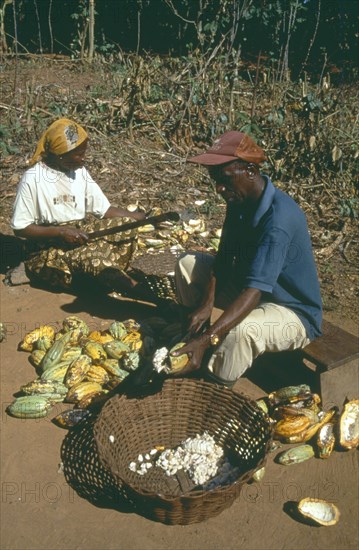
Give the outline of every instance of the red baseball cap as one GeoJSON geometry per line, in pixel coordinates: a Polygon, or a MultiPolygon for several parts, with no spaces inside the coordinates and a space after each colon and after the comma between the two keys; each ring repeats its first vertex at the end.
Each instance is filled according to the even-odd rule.
{"type": "Polygon", "coordinates": [[[266,156],[262,148],[258,146],[250,136],[241,132],[235,131],[228,131],[218,138],[213,144],[211,148],[204,153],[188,159],[189,162],[205,165],[219,165],[240,159],[246,162],[258,164],[266,160],[266,156]]]}

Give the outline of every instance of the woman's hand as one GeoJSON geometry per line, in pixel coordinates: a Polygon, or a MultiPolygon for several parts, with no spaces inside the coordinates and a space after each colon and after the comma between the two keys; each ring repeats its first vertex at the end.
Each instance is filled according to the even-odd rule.
{"type": "Polygon", "coordinates": [[[60,241],[61,244],[71,245],[72,247],[84,245],[88,240],[87,234],[72,226],[58,226],[52,225],[46,226],[31,224],[23,229],[14,231],[15,235],[24,238],[41,241],[60,241]]]}
{"type": "Polygon", "coordinates": [[[134,212],[128,212],[128,217],[131,217],[135,219],[136,220],[144,220],[146,218],[146,214],[144,212],[136,211],[134,212]]]}
{"type": "Polygon", "coordinates": [[[85,244],[88,240],[87,234],[74,227],[70,226],[60,226],[59,228],[58,237],[65,243],[74,247],[81,246],[85,244]]]}
{"type": "Polygon", "coordinates": [[[144,212],[134,211],[129,211],[129,210],[118,207],[110,206],[106,212],[104,216],[104,218],[108,218],[123,217],[131,218],[135,220],[141,220],[145,219],[146,215],[144,212]]]}

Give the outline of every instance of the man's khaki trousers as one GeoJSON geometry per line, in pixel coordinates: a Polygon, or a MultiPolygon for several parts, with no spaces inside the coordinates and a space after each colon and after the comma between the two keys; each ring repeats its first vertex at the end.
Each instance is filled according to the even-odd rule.
{"type": "MultiPolygon", "coordinates": [[[[310,341],[307,336],[304,325],[296,314],[288,308],[269,302],[262,302],[240,323],[231,330],[209,358],[208,369],[217,377],[226,382],[234,382],[249,368],[257,357],[265,352],[277,352],[287,350],[294,350],[306,346],[310,341]]],[[[214,257],[206,253],[190,252],[183,255],[177,262],[175,274],[178,300],[183,305],[192,309],[198,307],[201,302],[204,292],[209,282],[214,257]]],[[[228,286],[216,300],[215,306],[224,310],[238,295],[234,287],[228,286]]]]}

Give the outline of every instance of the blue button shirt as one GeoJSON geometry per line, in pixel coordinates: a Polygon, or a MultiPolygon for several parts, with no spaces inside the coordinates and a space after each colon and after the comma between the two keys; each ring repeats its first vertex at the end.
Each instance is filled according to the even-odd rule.
{"type": "Polygon", "coordinates": [[[307,223],[304,213],[291,197],[275,187],[267,176],[263,176],[266,182],[265,189],[255,212],[249,216],[236,202],[228,204],[226,217],[223,228],[221,241],[214,268],[219,288],[229,281],[235,284],[239,292],[245,288],[256,288],[262,291],[262,301],[272,302],[292,309],[304,324],[308,337],[312,339],[321,335],[322,307],[319,284],[307,223]]]}

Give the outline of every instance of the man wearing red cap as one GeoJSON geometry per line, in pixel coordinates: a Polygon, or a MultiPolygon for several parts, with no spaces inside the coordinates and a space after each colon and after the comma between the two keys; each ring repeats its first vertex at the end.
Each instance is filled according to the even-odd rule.
{"type": "Polygon", "coordinates": [[[225,132],[204,154],[193,157],[188,161],[206,166],[216,185],[216,190],[228,204],[219,249],[216,257],[201,253],[186,253],[179,259],[176,269],[176,280],[179,302],[188,309],[188,332],[190,339],[181,351],[189,354],[191,360],[181,374],[199,369],[206,353],[210,379],[231,386],[252,364],[255,358],[265,352],[299,349],[321,334],[322,306],[318,279],[305,215],[292,198],[275,187],[268,176],[260,173],[259,166],[266,158],[264,152],[248,135],[235,131],[225,132]],[[210,328],[208,324],[214,306],[221,308],[223,312],[210,328]]]}

